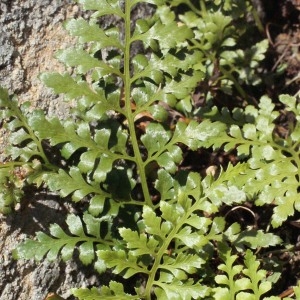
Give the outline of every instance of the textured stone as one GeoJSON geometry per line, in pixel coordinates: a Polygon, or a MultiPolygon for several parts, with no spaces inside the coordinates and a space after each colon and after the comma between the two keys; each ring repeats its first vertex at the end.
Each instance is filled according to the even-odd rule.
{"type": "Polygon", "coordinates": [[[8,217],[0,216],[0,300],[43,300],[51,292],[55,292],[67,299],[73,299],[70,295],[70,289],[76,287],[96,285],[100,284],[99,279],[96,273],[88,268],[83,266],[76,259],[65,263],[58,260],[52,263],[45,261],[40,262],[21,260],[15,261],[12,257],[12,251],[19,242],[24,241],[26,237],[33,237],[35,232],[40,231],[47,232],[51,223],[57,223],[64,228],[65,226],[64,220],[67,213],[70,209],[70,205],[54,195],[28,192],[23,202],[18,211],[8,217]]]}
{"type": "MultiPolygon", "coordinates": [[[[74,38],[68,37],[61,23],[66,19],[80,14],[80,9],[69,0],[57,1],[33,0],[27,1],[23,0],[13,1],[0,1],[0,27],[2,31],[0,35],[0,85],[9,89],[10,93],[17,94],[20,102],[31,101],[32,105],[44,108],[48,113],[63,116],[67,110],[67,105],[61,98],[54,95],[38,81],[38,74],[44,71],[53,70],[61,72],[65,69],[52,56],[57,49],[68,47],[74,43],[74,38]]],[[[51,263],[45,261],[40,263],[32,261],[16,261],[12,259],[11,253],[18,243],[22,241],[27,237],[32,237],[36,231],[46,230],[50,223],[57,222],[65,218],[66,210],[58,204],[60,199],[50,200],[51,196],[46,194],[45,199],[41,199],[41,195],[26,194],[21,210],[10,216],[0,218],[0,300],[43,300],[49,292],[56,292],[63,296],[67,299],[70,295],[70,288],[95,283],[95,278],[90,282],[87,275],[79,270],[78,263],[72,261],[65,264],[59,261],[51,263]]]]}
{"type": "Polygon", "coordinates": [[[6,41],[1,43],[0,50],[0,85],[8,88],[10,92],[18,95],[20,102],[31,101],[33,106],[40,106],[46,110],[55,111],[61,116],[66,109],[65,103],[55,96],[39,82],[38,75],[42,72],[52,70],[63,71],[64,67],[52,57],[56,50],[67,47],[74,44],[74,38],[67,36],[65,31],[62,27],[62,22],[69,17],[77,16],[80,12],[79,8],[70,0],[62,0],[58,1],[42,0],[27,1],[21,0],[13,1],[9,0],[7,1],[1,1],[1,6],[0,23],[4,34],[1,39],[6,41]]]}
{"type": "MultiPolygon", "coordinates": [[[[54,71],[61,72],[65,71],[65,67],[53,58],[55,51],[74,45],[76,39],[68,36],[61,23],[71,17],[88,16],[90,12],[82,12],[78,6],[71,0],[0,0],[0,85],[8,89],[11,94],[16,94],[20,103],[30,101],[33,107],[43,108],[48,115],[56,115],[63,118],[68,114],[69,104],[60,96],[53,95],[50,89],[44,87],[37,77],[40,73],[46,71],[54,71]]],[[[63,227],[66,214],[72,209],[71,205],[55,196],[47,193],[27,191],[18,211],[8,217],[0,216],[0,300],[44,300],[48,293],[54,292],[67,299],[74,299],[70,293],[70,288],[85,286],[100,285],[100,277],[91,268],[83,266],[79,261],[75,259],[66,263],[59,261],[52,262],[18,261],[13,260],[11,253],[18,243],[29,237],[33,237],[36,231],[47,231],[51,223],[57,223],[63,227]]],[[[136,7],[134,15],[138,17],[152,13],[151,8],[144,6],[136,7]]],[[[2,129],[0,136],[0,159],[6,134],[2,129]]],[[[102,21],[108,26],[117,22],[114,18],[106,17],[102,21]]],[[[107,282],[107,278],[102,278],[101,282],[107,282]]]]}

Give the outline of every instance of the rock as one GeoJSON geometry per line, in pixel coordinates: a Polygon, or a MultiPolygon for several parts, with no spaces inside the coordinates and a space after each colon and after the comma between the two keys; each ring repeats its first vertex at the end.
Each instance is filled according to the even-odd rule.
{"type": "MultiPolygon", "coordinates": [[[[41,107],[49,116],[54,114],[62,118],[68,115],[68,103],[63,101],[62,97],[53,94],[50,89],[44,87],[37,77],[40,73],[46,71],[54,71],[61,72],[65,71],[65,67],[52,57],[56,50],[74,46],[75,38],[68,36],[61,23],[70,17],[89,16],[89,12],[83,12],[78,5],[71,0],[1,0],[0,7],[0,85],[8,89],[11,94],[16,94],[20,103],[30,101],[33,107],[41,107]]],[[[57,223],[64,227],[65,216],[71,208],[70,204],[46,192],[30,191],[25,193],[24,199],[18,211],[9,216],[0,216],[0,300],[44,300],[48,293],[56,293],[66,299],[75,299],[71,296],[70,289],[74,287],[100,285],[100,276],[90,268],[84,266],[76,259],[65,263],[58,260],[54,262],[15,261],[11,253],[18,243],[34,236],[37,231],[47,232],[50,223],[57,223]]],[[[153,11],[145,6],[140,6],[135,11],[135,16],[149,15],[153,11]]],[[[6,133],[2,132],[0,137],[2,146],[6,133]]],[[[105,22],[114,23],[114,18],[105,18],[105,22]]]]}
{"type": "Polygon", "coordinates": [[[23,1],[25,0],[9,1],[1,1],[1,6],[0,23],[5,36],[6,43],[1,43],[0,50],[0,65],[1,70],[0,79],[0,85],[9,89],[10,93],[17,94],[20,102],[31,101],[33,106],[39,106],[50,112],[57,111],[60,116],[67,110],[66,105],[61,99],[52,94],[50,90],[45,88],[38,79],[38,76],[41,72],[53,70],[60,72],[64,70],[64,66],[54,59],[53,55],[57,49],[69,47],[75,42],[74,38],[68,36],[62,26],[62,22],[68,18],[75,17],[80,14],[80,10],[78,6],[74,4],[72,0],[47,1],[23,1]]]}
{"type": "Polygon", "coordinates": [[[18,243],[25,240],[25,238],[34,236],[35,232],[39,231],[48,232],[49,225],[52,223],[57,223],[64,228],[65,226],[64,220],[66,215],[71,209],[70,204],[61,200],[57,196],[46,193],[38,193],[28,192],[18,211],[11,215],[0,217],[0,234],[1,238],[0,245],[0,299],[3,300],[43,300],[50,292],[54,292],[62,296],[66,299],[75,299],[71,296],[70,289],[76,287],[96,285],[100,285],[99,277],[93,270],[83,266],[78,260],[74,259],[65,263],[59,260],[52,262],[44,261],[40,262],[36,262],[32,260],[14,260],[12,257],[12,251],[18,243]]]}

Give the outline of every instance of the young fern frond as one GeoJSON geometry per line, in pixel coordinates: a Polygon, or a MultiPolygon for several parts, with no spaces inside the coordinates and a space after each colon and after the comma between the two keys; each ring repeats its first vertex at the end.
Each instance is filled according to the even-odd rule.
{"type": "MultiPolygon", "coordinates": [[[[255,245],[259,247],[266,247],[279,244],[281,240],[272,234],[265,234],[260,231],[242,231],[235,223],[225,230],[225,219],[220,217],[214,218],[208,217],[204,214],[216,212],[223,201],[217,201],[210,195],[205,195],[204,188],[201,192],[201,186],[207,183],[201,183],[200,176],[196,173],[189,174],[184,185],[181,184],[182,179],[178,181],[173,179],[167,171],[160,169],[156,186],[163,198],[159,204],[160,216],[149,207],[144,206],[142,218],[138,223],[139,231],[134,231],[128,228],[120,228],[119,232],[126,246],[127,251],[115,249],[113,253],[109,250],[101,250],[97,252],[98,257],[117,274],[121,274],[125,279],[137,273],[142,273],[148,276],[146,287],[139,295],[141,299],[151,299],[153,287],[156,298],[179,299],[205,299],[211,292],[210,288],[201,282],[201,277],[196,280],[191,280],[190,275],[204,272],[207,247],[213,249],[213,242],[227,240],[233,242],[238,241],[237,246],[255,245]],[[181,249],[189,249],[187,253],[182,254],[181,249]]],[[[231,194],[220,188],[218,194],[232,204],[240,200],[237,193],[231,194]]],[[[219,186],[226,187],[226,181],[219,180],[219,185],[216,184],[215,190],[219,186]]]]}
{"type": "MultiPolygon", "coordinates": [[[[46,156],[42,144],[42,140],[37,137],[31,127],[29,123],[30,114],[29,109],[30,104],[28,102],[24,104],[19,109],[16,99],[10,99],[7,91],[1,88],[0,91],[0,97],[1,101],[0,103],[2,111],[1,118],[2,122],[4,122],[6,129],[11,132],[9,136],[9,142],[11,146],[6,148],[6,156],[14,160],[20,159],[19,160],[27,163],[33,157],[39,157],[45,165],[50,165],[49,161],[46,156]],[[22,143],[27,145],[22,147],[20,146],[22,143]]],[[[40,115],[41,111],[35,111],[33,114],[40,115]]]]}
{"type": "MultiPolygon", "coordinates": [[[[34,182],[39,186],[42,182],[42,176],[46,170],[57,170],[57,167],[50,163],[44,150],[43,140],[36,136],[30,125],[30,119],[31,115],[29,111],[29,103],[25,103],[19,109],[16,99],[11,99],[8,94],[7,90],[0,88],[0,95],[1,121],[5,130],[8,131],[8,144],[5,148],[5,161],[0,164],[0,183],[1,187],[0,198],[0,212],[6,214],[11,212],[15,206],[21,199],[23,195],[23,189],[26,184],[34,182]]],[[[35,111],[33,115],[40,115],[41,111],[35,111]]]]}
{"type": "Polygon", "coordinates": [[[203,83],[203,88],[207,90],[207,101],[211,98],[208,92],[215,94],[215,89],[217,86],[217,92],[221,91],[225,94],[232,95],[233,90],[237,91],[243,99],[251,100],[244,89],[244,84],[257,86],[261,83],[261,79],[256,68],[263,59],[268,48],[268,40],[266,39],[250,45],[246,50],[240,49],[238,41],[250,32],[252,27],[249,22],[248,18],[251,13],[255,12],[251,2],[247,0],[239,2],[229,1],[200,1],[200,10],[189,0],[174,0],[169,2],[173,6],[186,5],[192,8],[183,13],[179,13],[179,20],[193,30],[194,35],[189,40],[189,49],[198,50],[201,52],[201,57],[195,67],[201,70],[206,69],[206,74],[204,82],[208,83],[206,87],[203,83]]]}

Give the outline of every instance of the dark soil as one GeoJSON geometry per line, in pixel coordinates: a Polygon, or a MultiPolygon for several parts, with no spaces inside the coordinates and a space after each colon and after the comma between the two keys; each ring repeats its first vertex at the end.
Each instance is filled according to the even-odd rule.
{"type": "MultiPolygon", "coordinates": [[[[265,38],[269,40],[270,46],[266,55],[261,72],[263,83],[256,87],[245,86],[250,101],[242,104],[238,93],[228,96],[219,91],[214,96],[215,105],[228,108],[229,110],[249,104],[254,105],[258,104],[260,97],[267,95],[273,100],[279,110],[281,106],[278,100],[280,94],[287,94],[300,96],[300,54],[299,50],[300,44],[300,0],[286,1],[263,0],[253,2],[259,2],[259,10],[264,32],[255,31],[252,42],[255,43],[265,38]]],[[[258,251],[257,255],[261,258],[262,266],[268,271],[270,276],[279,277],[269,295],[284,297],[293,296],[292,286],[297,284],[300,277],[300,234],[299,230],[300,224],[300,213],[297,213],[281,227],[271,231],[281,237],[285,245],[289,245],[294,248],[291,252],[279,249],[274,249],[270,252],[258,251]]],[[[219,214],[226,217],[226,221],[230,224],[237,222],[246,228],[248,226],[254,226],[258,229],[268,230],[273,210],[273,206],[256,207],[251,203],[247,203],[242,207],[223,207],[219,214]]],[[[237,158],[234,151],[230,153],[214,152],[202,149],[196,152],[188,150],[181,168],[199,172],[203,175],[209,166],[213,165],[226,167],[228,162],[237,163],[237,158]]],[[[276,123],[279,134],[284,134],[288,118],[294,118],[294,116],[281,114],[276,123]]],[[[195,93],[194,99],[200,99],[204,87],[202,82],[195,93]]]]}
{"type": "Polygon", "coordinates": [[[265,33],[271,45],[267,59],[269,72],[274,72],[279,65],[285,64],[286,68],[282,75],[270,82],[267,86],[267,92],[273,99],[273,96],[278,97],[278,95],[283,93],[294,94],[299,93],[299,86],[300,80],[299,76],[300,64],[300,55],[299,51],[300,43],[300,28],[299,24],[300,4],[299,0],[287,1],[277,1],[265,0],[263,3],[265,15],[264,21],[265,33]]]}
{"type": "MultiPolygon", "coordinates": [[[[248,104],[258,103],[260,96],[267,95],[277,104],[278,109],[281,109],[278,99],[279,95],[286,94],[300,96],[300,54],[299,50],[300,44],[300,0],[283,1],[265,0],[260,2],[260,14],[264,32],[257,36],[260,40],[266,38],[269,40],[270,46],[265,58],[262,72],[263,84],[258,87],[253,88],[249,93],[253,99],[252,103],[248,102],[248,104]]],[[[288,244],[295,248],[289,252],[285,250],[273,249],[274,251],[265,253],[261,250],[256,253],[262,260],[263,267],[268,270],[269,274],[275,277],[280,273],[280,277],[270,293],[270,295],[283,297],[293,296],[293,291],[291,286],[296,285],[300,277],[300,233],[299,229],[300,225],[300,213],[297,213],[282,226],[273,232],[281,237],[285,244],[288,244]]],[[[239,208],[225,207],[220,211],[229,223],[238,222],[247,226],[256,226],[256,228],[266,230],[271,218],[273,206],[256,208],[252,203],[246,203],[243,207],[239,208]]],[[[192,152],[187,154],[184,164],[184,167],[202,172],[209,166],[213,164],[226,166],[229,161],[233,163],[237,160],[235,153],[209,153],[209,151],[198,151],[198,153],[192,152]]],[[[239,97],[232,97],[226,101],[226,95],[217,95],[216,100],[216,105],[232,109],[235,107],[240,107],[239,97]],[[235,99],[233,103],[231,99],[235,99]]],[[[281,115],[277,121],[278,131],[283,132],[288,118],[293,116],[281,115]]]]}
{"type": "MultiPolygon", "coordinates": [[[[265,29],[265,34],[270,43],[270,47],[266,61],[266,69],[270,75],[265,82],[267,94],[276,101],[280,94],[287,94],[300,96],[300,54],[299,50],[300,44],[300,0],[282,1],[263,0],[263,7],[265,16],[263,20],[263,24],[265,29]],[[271,76],[280,65],[285,65],[285,69],[280,76],[271,76]]],[[[300,217],[300,213],[296,213],[285,225],[273,231],[280,236],[285,243],[296,247],[290,252],[276,252],[263,254],[263,260],[266,268],[269,269],[270,274],[275,274],[276,271],[281,272],[280,278],[272,291],[272,295],[279,295],[282,297],[292,296],[293,292],[291,286],[296,285],[300,277],[300,240],[299,229],[300,225],[297,221],[300,217]]],[[[272,207],[268,207],[263,210],[253,210],[258,220],[258,226],[264,229],[269,219],[272,211],[272,207]]],[[[286,117],[281,116],[277,125],[284,127],[285,125],[286,117]]]]}

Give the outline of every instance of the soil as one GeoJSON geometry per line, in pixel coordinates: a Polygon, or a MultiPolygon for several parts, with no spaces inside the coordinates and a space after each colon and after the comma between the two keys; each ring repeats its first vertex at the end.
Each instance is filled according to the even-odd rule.
{"type": "MultiPolygon", "coordinates": [[[[270,73],[281,65],[286,66],[281,75],[266,84],[267,94],[273,99],[277,99],[280,94],[288,94],[295,95],[300,98],[300,28],[300,1],[296,0],[288,1],[276,1],[266,0],[262,2],[265,14],[264,23],[265,33],[270,43],[270,48],[267,59],[268,65],[266,66],[270,73]]],[[[276,266],[282,266],[283,270],[280,277],[272,291],[272,295],[278,295],[282,297],[292,296],[293,292],[290,286],[297,285],[300,278],[300,244],[299,225],[298,221],[300,214],[296,213],[284,225],[273,232],[280,236],[285,243],[289,243],[296,248],[290,252],[279,252],[272,256],[265,256],[266,260],[264,262],[266,267],[268,267],[270,272],[276,273],[276,266]]],[[[273,207],[263,210],[255,211],[255,213],[262,227],[268,222],[273,207]]],[[[278,120],[278,125],[285,127],[286,117],[282,116],[278,120]]]]}
{"type": "Polygon", "coordinates": [[[269,51],[268,66],[269,71],[273,72],[280,64],[284,64],[286,67],[283,73],[272,85],[268,86],[268,95],[278,97],[279,94],[286,93],[294,95],[298,93],[299,96],[299,89],[300,79],[299,75],[300,65],[300,54],[299,50],[300,42],[300,26],[299,24],[300,2],[296,0],[290,1],[270,1],[267,0],[263,1],[265,14],[264,24],[265,28],[265,32],[271,46],[269,51]]]}
{"type": "MultiPolygon", "coordinates": [[[[56,114],[63,118],[68,110],[61,98],[55,97],[38,82],[37,76],[39,72],[49,70],[64,71],[63,67],[51,58],[58,45],[64,47],[71,45],[75,41],[67,39],[60,23],[67,18],[83,14],[77,5],[71,4],[72,0],[42,1],[33,5],[31,1],[16,1],[12,5],[10,0],[2,0],[0,6],[0,23],[3,29],[0,35],[0,84],[8,88],[11,93],[18,94],[20,103],[30,99],[33,106],[43,108],[49,115],[56,114]]],[[[35,191],[31,190],[26,192],[25,200],[14,214],[0,217],[0,300],[44,300],[48,294],[54,292],[66,299],[74,299],[70,294],[69,289],[74,287],[100,285],[107,282],[108,278],[101,278],[94,272],[81,264],[75,259],[67,263],[59,261],[51,262],[13,261],[11,252],[20,241],[33,236],[36,231],[45,231],[52,222],[60,223],[68,212],[76,210],[74,206],[45,191],[35,191]]],[[[282,93],[300,96],[299,92],[300,78],[300,25],[300,0],[262,0],[257,2],[264,31],[259,38],[268,38],[270,47],[265,60],[263,84],[251,92],[256,101],[264,94],[269,95],[275,102],[282,93]],[[281,65],[282,73],[275,72],[281,65]]],[[[297,247],[293,253],[279,252],[271,257],[267,255],[263,266],[273,272],[282,264],[284,271],[271,294],[288,296],[291,291],[290,287],[300,279],[300,256],[299,213],[282,227],[274,232],[280,235],[284,241],[297,247]]],[[[196,153],[187,153],[183,167],[203,172],[212,164],[221,165],[236,159],[234,153],[213,153],[202,150],[196,153]]],[[[234,211],[229,208],[224,208],[224,213],[234,221],[253,222],[253,214],[261,229],[268,224],[272,208],[257,209],[249,204],[248,208],[234,211]]],[[[278,122],[284,126],[285,119],[281,118],[278,122]]],[[[6,137],[3,130],[1,139],[6,137]]],[[[148,13],[141,10],[140,15],[148,13]]],[[[233,105],[240,106],[239,102],[233,105]]]]}

